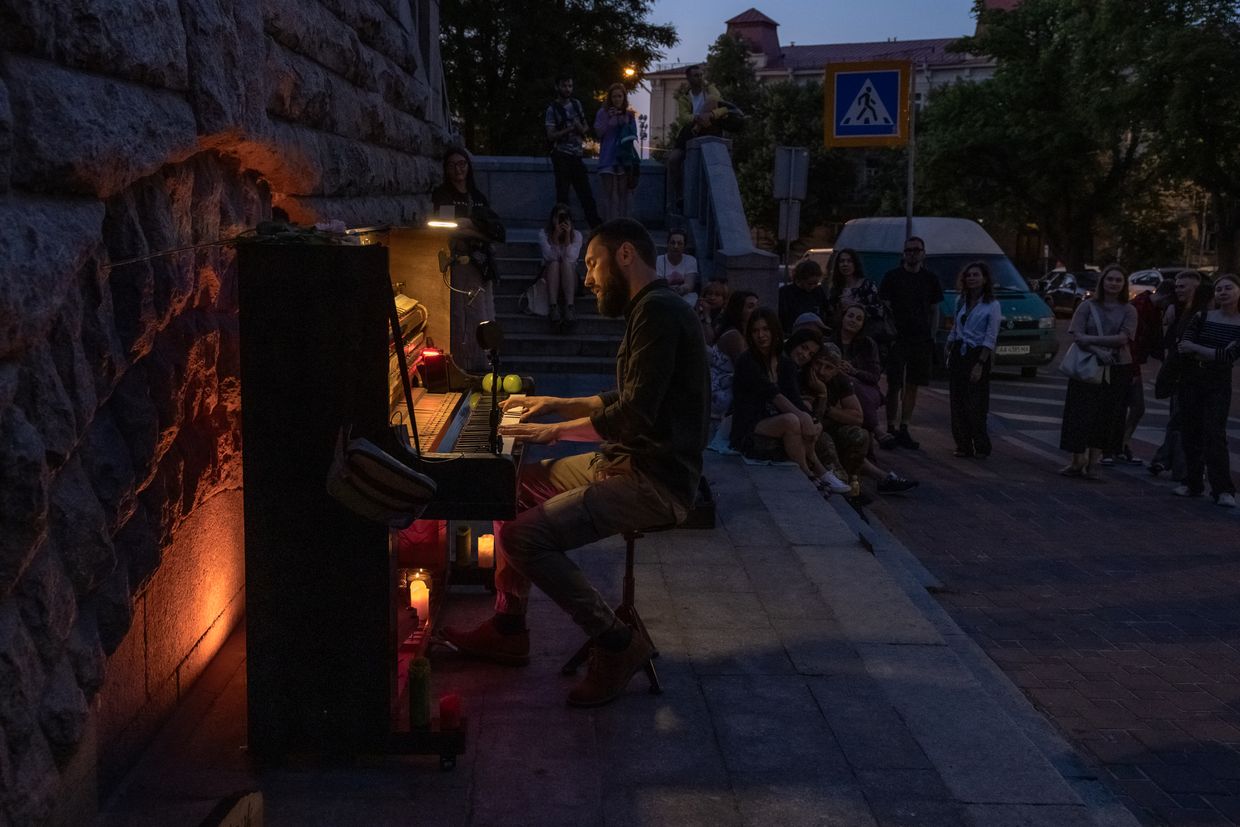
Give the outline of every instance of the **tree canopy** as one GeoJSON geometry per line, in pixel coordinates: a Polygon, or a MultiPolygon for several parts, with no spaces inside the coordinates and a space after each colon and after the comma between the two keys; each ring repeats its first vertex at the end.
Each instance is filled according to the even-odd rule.
{"type": "Polygon", "coordinates": [[[752,227],[772,233],[778,228],[778,205],[772,198],[772,181],[776,146],[806,147],[809,151],[808,193],[801,212],[802,228],[824,224],[837,214],[839,205],[851,198],[855,182],[855,170],[843,154],[823,148],[823,92],[821,82],[799,83],[792,81],[759,84],[749,59],[748,47],[738,39],[723,35],[711,46],[706,63],[707,76],[725,98],[746,112],[747,127],[733,138],[733,162],[745,210],[752,227]]]}
{"type": "Polygon", "coordinates": [[[545,151],[543,112],[554,95],[554,78],[567,68],[575,78],[575,94],[586,105],[588,117],[592,115],[591,98],[614,82],[623,80],[625,66],[642,72],[678,41],[674,26],[650,23],[650,0],[446,0],[441,9],[441,49],[450,103],[467,146],[475,152],[502,154],[540,154],[545,151]]]}
{"type": "Polygon", "coordinates": [[[924,208],[1017,222],[1035,221],[1058,256],[1071,266],[1080,266],[1096,251],[1095,235],[1105,229],[1115,249],[1131,262],[1171,250],[1173,193],[1192,183],[1211,193],[1219,236],[1220,267],[1234,268],[1240,182],[1240,91],[1226,79],[1240,76],[1240,54],[1236,2],[1224,0],[1024,0],[1014,10],[995,10],[977,2],[978,33],[955,44],[958,49],[995,58],[998,66],[992,79],[936,90],[918,126],[918,201],[924,208]]]}

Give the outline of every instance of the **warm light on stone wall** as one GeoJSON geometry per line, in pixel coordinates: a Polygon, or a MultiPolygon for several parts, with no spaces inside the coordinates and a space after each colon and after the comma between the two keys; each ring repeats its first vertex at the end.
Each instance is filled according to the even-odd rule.
{"type": "Polygon", "coordinates": [[[107,2],[0,2],[0,688],[0,824],[89,823],[96,789],[105,795],[241,618],[243,581],[236,278],[231,248],[217,245],[282,210],[298,221],[337,217],[353,224],[406,223],[424,210],[448,139],[437,43],[438,2],[311,0],[146,0],[123,8],[107,2]],[[169,255],[162,252],[192,245],[208,246],[169,255]]]}

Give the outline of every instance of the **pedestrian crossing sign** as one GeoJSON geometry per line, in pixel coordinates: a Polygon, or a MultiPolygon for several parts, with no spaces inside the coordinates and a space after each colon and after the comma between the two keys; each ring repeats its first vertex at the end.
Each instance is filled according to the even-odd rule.
{"type": "Polygon", "coordinates": [[[873,62],[837,63],[827,65],[824,87],[824,144],[828,147],[861,147],[902,146],[908,142],[911,92],[911,68],[908,61],[877,61],[873,62]]]}

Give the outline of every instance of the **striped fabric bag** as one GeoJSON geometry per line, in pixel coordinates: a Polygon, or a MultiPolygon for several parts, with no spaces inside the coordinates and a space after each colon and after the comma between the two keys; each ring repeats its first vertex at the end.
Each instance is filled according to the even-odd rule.
{"type": "Polygon", "coordinates": [[[385,523],[394,528],[405,528],[419,516],[434,496],[437,486],[433,480],[401,463],[366,438],[350,438],[350,430],[342,428],[339,434],[332,465],[327,478],[327,492],[347,508],[365,518],[385,523]]]}

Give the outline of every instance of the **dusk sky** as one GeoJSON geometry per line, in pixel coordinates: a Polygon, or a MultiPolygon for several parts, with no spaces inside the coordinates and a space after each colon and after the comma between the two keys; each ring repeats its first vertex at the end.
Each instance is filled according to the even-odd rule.
{"type": "MultiPolygon", "coordinates": [[[[697,62],[703,60],[709,47],[725,30],[725,21],[754,6],[779,24],[778,34],[782,45],[881,41],[889,38],[910,39],[954,37],[973,33],[975,23],[972,14],[973,0],[867,0],[848,2],[833,0],[764,0],[759,3],[705,3],[700,0],[655,0],[650,18],[654,23],[674,23],[681,41],[669,51],[661,63],[697,62]]],[[[640,112],[649,112],[649,92],[640,86],[630,97],[631,104],[640,112]]]]}
{"type": "Polygon", "coordinates": [[[725,29],[724,21],[754,6],[779,24],[780,42],[804,44],[879,41],[892,37],[907,39],[952,37],[973,33],[972,0],[870,0],[847,2],[815,0],[763,0],[758,3],[704,3],[699,0],[655,0],[650,20],[659,23],[673,22],[680,36],[680,43],[668,51],[667,62],[699,61],[704,58],[708,47],[725,29]]]}

